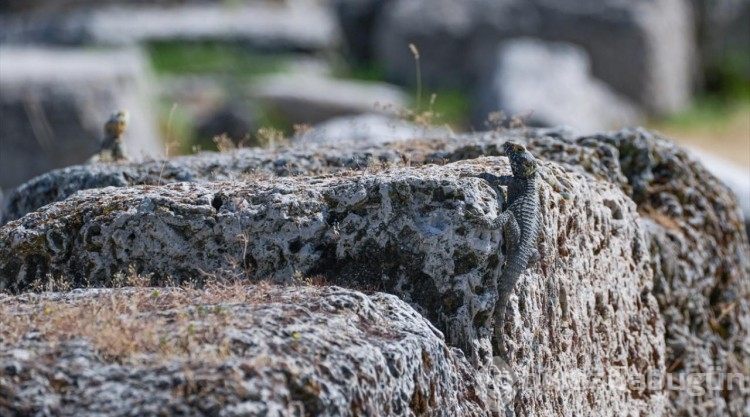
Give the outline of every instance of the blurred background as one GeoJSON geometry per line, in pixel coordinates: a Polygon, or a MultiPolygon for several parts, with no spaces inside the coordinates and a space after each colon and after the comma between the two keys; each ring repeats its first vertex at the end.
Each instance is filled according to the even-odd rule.
{"type": "Polygon", "coordinates": [[[131,157],[137,160],[236,146],[264,146],[294,137],[315,140],[310,128],[337,137],[397,136],[414,128],[457,132],[496,129],[515,120],[530,126],[568,125],[583,133],[642,124],[699,150],[705,162],[736,190],[750,213],[750,0],[233,0],[219,1],[197,0],[3,0],[0,4],[0,188],[6,191],[52,168],[84,162],[97,151],[109,113],[125,108],[131,115],[125,139],[131,157]]]}

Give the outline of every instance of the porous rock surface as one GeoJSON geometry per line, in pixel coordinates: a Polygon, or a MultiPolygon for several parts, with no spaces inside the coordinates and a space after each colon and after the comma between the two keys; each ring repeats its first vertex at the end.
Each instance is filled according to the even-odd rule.
{"type": "MultiPolygon", "coordinates": [[[[526,146],[540,158],[555,161],[572,170],[591,173],[598,178],[605,178],[623,190],[636,203],[649,245],[648,251],[653,274],[653,288],[665,326],[666,356],[666,373],[656,373],[656,386],[663,388],[669,384],[674,388],[669,390],[668,415],[741,416],[750,414],[750,322],[750,246],[736,196],[684,149],[654,133],[639,129],[625,129],[618,132],[578,137],[564,130],[547,132],[561,140],[551,140],[540,135],[531,136],[526,146]],[[703,382],[698,389],[691,389],[690,377],[703,382]],[[731,384],[723,385],[731,376],[742,376],[731,384]]],[[[487,136],[471,138],[466,144],[432,155],[450,160],[457,160],[501,152],[487,136]]]]}
{"type": "MultiPolygon", "coordinates": [[[[168,280],[202,280],[217,271],[282,283],[293,283],[295,276],[322,276],[327,282],[397,294],[440,329],[450,345],[461,348],[474,366],[482,369],[491,359],[488,343],[496,294],[495,283],[503,265],[501,233],[487,231],[464,219],[469,209],[495,217],[499,212],[497,195],[484,181],[466,176],[488,171],[498,174],[509,174],[505,158],[491,157],[442,165],[403,167],[328,175],[227,181],[112,188],[82,191],[3,226],[0,236],[0,257],[4,262],[2,287],[15,291],[27,290],[38,280],[74,278],[74,285],[108,286],[110,277],[129,268],[153,275],[153,284],[168,280]]],[[[662,392],[623,393],[615,385],[574,387],[587,394],[559,399],[570,387],[562,384],[569,369],[579,369],[584,375],[603,377],[614,364],[625,374],[664,368],[663,326],[652,294],[646,242],[634,204],[615,185],[548,164],[543,174],[542,198],[545,233],[541,240],[544,261],[523,278],[509,306],[514,312],[507,328],[506,350],[521,383],[516,398],[516,409],[545,413],[561,409],[574,413],[617,414],[661,409],[665,400],[662,392]],[[601,280],[570,280],[578,275],[609,277],[601,280]]]]}
{"type": "MultiPolygon", "coordinates": [[[[119,355],[114,362],[101,355],[91,341],[77,337],[58,343],[50,343],[42,332],[30,332],[13,346],[0,338],[0,414],[5,416],[36,415],[76,416],[183,415],[250,416],[273,415],[394,415],[438,415],[484,416],[482,398],[486,398],[487,386],[458,349],[447,347],[441,334],[426,320],[395,296],[379,293],[368,296],[355,291],[334,287],[249,287],[245,289],[252,302],[242,303],[185,305],[159,311],[127,315],[122,319],[143,322],[186,314],[190,324],[181,327],[176,319],[157,331],[162,338],[177,337],[187,338],[185,326],[194,340],[194,352],[168,355],[158,351],[119,355]],[[205,328],[206,316],[222,315],[217,328],[205,328]]],[[[114,298],[136,297],[136,290],[150,294],[149,288],[112,290],[91,290],[0,298],[7,315],[33,315],[41,304],[53,315],[59,310],[99,298],[104,307],[114,298]]],[[[170,292],[163,291],[158,298],[170,298],[170,292]]]]}
{"type": "MultiPolygon", "coordinates": [[[[191,183],[84,191],[0,227],[0,284],[15,291],[29,289],[33,280],[82,270],[75,284],[106,285],[106,275],[133,265],[138,269],[183,279],[206,278],[194,266],[291,283],[296,276],[319,275],[334,283],[395,293],[444,332],[448,344],[463,349],[472,365],[481,369],[489,360],[488,338],[495,280],[503,262],[501,234],[477,229],[463,214],[474,209],[493,217],[499,212],[495,193],[483,181],[462,176],[481,172],[508,173],[505,157],[499,158],[502,142],[510,138],[525,144],[543,162],[541,195],[544,230],[539,242],[543,260],[523,274],[510,301],[504,340],[517,385],[514,405],[501,405],[520,415],[586,414],[607,415],[637,414],[744,415],[750,402],[748,394],[738,389],[709,390],[699,395],[685,389],[666,390],[664,384],[621,388],[618,378],[645,377],[651,373],[673,380],[715,366],[728,374],[750,368],[749,247],[735,197],[681,148],[647,131],[635,129],[579,137],[565,130],[536,130],[482,133],[441,140],[402,142],[373,146],[311,144],[282,149],[187,157],[179,163],[82,167],[66,170],[79,176],[69,181],[60,170],[23,186],[40,192],[42,204],[66,197],[79,189],[97,187],[93,170],[131,184],[176,181],[182,172],[191,183]],[[64,192],[53,195],[51,184],[61,185],[64,192]],[[221,183],[207,182],[215,178],[236,180],[221,183]],[[407,161],[412,167],[395,166],[397,161],[407,161]]],[[[40,207],[17,193],[10,196],[9,212],[40,207]]]]}
{"type": "Polygon", "coordinates": [[[63,200],[78,191],[109,186],[124,187],[139,185],[158,185],[176,182],[198,182],[254,179],[259,175],[271,174],[280,176],[299,175],[310,175],[365,168],[374,160],[395,162],[400,159],[400,154],[393,150],[368,146],[345,150],[338,149],[330,145],[308,146],[304,145],[277,150],[255,149],[242,149],[229,153],[204,153],[193,156],[178,157],[163,161],[155,160],[132,164],[98,164],[71,166],[44,174],[29,181],[8,193],[0,224],[16,219],[49,203],[63,200]]]}

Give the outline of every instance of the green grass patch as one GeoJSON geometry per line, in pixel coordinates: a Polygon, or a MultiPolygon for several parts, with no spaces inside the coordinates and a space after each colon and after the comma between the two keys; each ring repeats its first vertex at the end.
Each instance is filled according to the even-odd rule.
{"type": "Polygon", "coordinates": [[[334,65],[333,76],[337,78],[364,81],[382,81],[386,80],[385,72],[382,67],[373,62],[365,65],[360,65],[351,67],[343,63],[340,62],[334,65]]]}
{"type": "MultiPolygon", "coordinates": [[[[447,123],[455,129],[462,129],[468,126],[470,103],[468,92],[457,90],[439,90],[435,93],[435,99],[432,105],[432,110],[440,115],[439,121],[443,123],[447,123]]],[[[429,106],[430,97],[422,99],[423,107],[426,102],[429,106]]]]}
{"type": "Polygon", "coordinates": [[[727,50],[713,65],[705,69],[705,88],[708,93],[736,101],[746,101],[750,100],[750,52],[743,50],[727,50]]]}
{"type": "Polygon", "coordinates": [[[193,74],[228,75],[245,77],[280,72],[289,61],[288,57],[282,54],[266,54],[237,43],[215,42],[157,42],[148,44],[147,49],[154,70],[160,74],[193,74]]]}
{"type": "MultiPolygon", "coordinates": [[[[469,93],[455,89],[423,90],[421,99],[417,100],[417,89],[414,87],[406,90],[411,98],[410,109],[416,114],[427,112],[433,112],[436,116],[431,119],[432,124],[439,125],[447,124],[456,129],[463,129],[469,125],[470,107],[469,93]],[[432,94],[435,94],[435,100],[430,105],[432,94]],[[421,108],[417,109],[416,107],[418,100],[421,104],[421,108]]],[[[335,78],[369,81],[386,82],[387,78],[384,69],[375,62],[351,67],[341,63],[335,66],[334,73],[335,78]]]]}
{"type": "Polygon", "coordinates": [[[196,136],[191,122],[188,117],[180,107],[161,99],[158,104],[159,117],[158,117],[160,133],[165,142],[165,146],[168,151],[168,156],[173,156],[177,154],[188,154],[193,153],[193,146],[196,145],[196,136]]]}
{"type": "Polygon", "coordinates": [[[690,107],[684,111],[668,117],[659,123],[667,126],[682,129],[705,128],[719,127],[729,122],[734,115],[739,112],[750,113],[750,94],[743,99],[721,97],[717,95],[708,95],[696,98],[690,107]]]}

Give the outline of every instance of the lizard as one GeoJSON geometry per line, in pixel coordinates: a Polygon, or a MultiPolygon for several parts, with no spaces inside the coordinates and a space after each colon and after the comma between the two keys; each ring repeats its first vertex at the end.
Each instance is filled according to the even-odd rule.
{"type": "Polygon", "coordinates": [[[522,273],[530,264],[539,260],[540,256],[537,247],[537,240],[541,227],[538,165],[536,160],[524,146],[507,141],[503,146],[504,152],[510,161],[512,176],[497,176],[487,173],[480,174],[475,176],[489,182],[499,193],[498,185],[507,186],[508,194],[504,209],[497,217],[491,220],[484,217],[471,217],[471,220],[480,224],[488,230],[502,230],[506,249],[505,264],[497,285],[498,299],[494,311],[493,343],[501,354],[504,350],[501,337],[503,333],[506,307],[511,293],[522,273]]]}
{"type": "Polygon", "coordinates": [[[129,159],[125,152],[125,148],[122,137],[129,121],[129,113],[121,110],[111,115],[104,126],[104,137],[101,141],[99,153],[91,159],[97,162],[118,161],[128,161],[129,159]]]}

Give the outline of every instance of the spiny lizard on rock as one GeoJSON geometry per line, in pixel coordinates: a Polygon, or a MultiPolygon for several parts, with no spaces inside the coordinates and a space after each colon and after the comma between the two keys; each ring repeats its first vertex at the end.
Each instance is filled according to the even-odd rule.
{"type": "Polygon", "coordinates": [[[537,249],[537,239],[541,228],[540,205],[538,186],[538,167],[535,158],[521,145],[506,141],[503,146],[504,152],[510,161],[512,176],[497,176],[487,173],[476,175],[489,182],[499,193],[498,185],[508,187],[507,205],[502,213],[493,220],[472,215],[471,220],[490,230],[501,229],[506,247],[505,264],[498,283],[498,300],[495,306],[493,341],[498,354],[504,353],[502,338],[506,306],[511,292],[527,266],[541,258],[537,249]]]}

